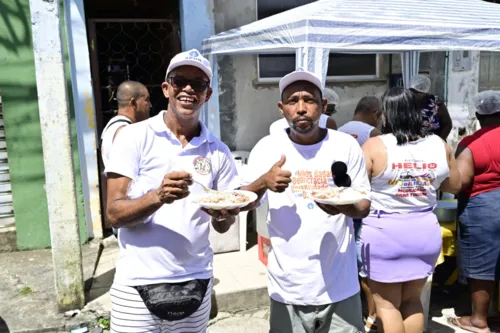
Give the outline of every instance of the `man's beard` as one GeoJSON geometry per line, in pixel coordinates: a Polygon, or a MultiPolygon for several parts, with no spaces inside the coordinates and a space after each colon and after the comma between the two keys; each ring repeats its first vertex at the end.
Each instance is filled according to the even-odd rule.
{"type": "Polygon", "coordinates": [[[305,134],[309,133],[315,128],[315,124],[314,120],[309,117],[305,116],[301,116],[296,118],[291,121],[289,121],[289,126],[295,131],[301,134],[305,134]],[[301,127],[297,125],[298,120],[302,121],[306,120],[308,122],[308,126],[304,127],[301,127]]]}

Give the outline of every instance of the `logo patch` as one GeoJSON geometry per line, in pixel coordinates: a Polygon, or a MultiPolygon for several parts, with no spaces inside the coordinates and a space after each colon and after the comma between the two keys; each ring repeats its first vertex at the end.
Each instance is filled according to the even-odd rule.
{"type": "Polygon", "coordinates": [[[209,159],[201,156],[199,156],[194,159],[193,164],[195,171],[202,175],[207,175],[212,172],[212,168],[211,163],[209,159]]]}

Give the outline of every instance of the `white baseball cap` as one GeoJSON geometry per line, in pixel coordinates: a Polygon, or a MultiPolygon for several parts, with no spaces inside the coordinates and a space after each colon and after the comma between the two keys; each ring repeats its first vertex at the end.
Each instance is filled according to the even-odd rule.
{"type": "Polygon", "coordinates": [[[198,68],[204,72],[208,77],[211,82],[212,76],[211,64],[206,58],[201,55],[199,51],[195,49],[191,49],[191,50],[179,53],[172,58],[166,72],[166,78],[170,72],[176,68],[183,66],[193,66],[198,68]]]}
{"type": "Polygon", "coordinates": [[[316,86],[323,92],[322,81],[315,73],[307,71],[299,67],[297,70],[288,74],[281,79],[279,83],[280,94],[291,84],[298,81],[306,81],[311,83],[316,86]]]}
{"type": "Polygon", "coordinates": [[[431,81],[429,77],[425,75],[418,74],[418,75],[413,76],[410,83],[410,88],[412,88],[418,91],[423,93],[427,93],[430,91],[431,85],[431,81]]]}
{"type": "Polygon", "coordinates": [[[329,88],[325,88],[324,90],[323,97],[327,99],[328,103],[328,105],[335,105],[339,104],[339,97],[336,92],[329,88]]]}

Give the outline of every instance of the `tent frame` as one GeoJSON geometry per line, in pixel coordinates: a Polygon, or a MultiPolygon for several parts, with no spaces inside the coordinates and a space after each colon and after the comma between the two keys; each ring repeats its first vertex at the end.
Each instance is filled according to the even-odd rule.
{"type": "Polygon", "coordinates": [[[403,3],[397,0],[381,0],[371,11],[358,13],[346,18],[352,11],[352,6],[373,6],[374,2],[367,0],[320,0],[223,32],[205,39],[202,46],[202,52],[211,62],[214,75],[212,86],[215,98],[211,98],[201,118],[215,134],[220,137],[218,89],[217,55],[296,53],[296,69],[301,68],[316,73],[325,85],[330,52],[341,53],[401,54],[403,85],[407,87],[412,77],[418,73],[420,52],[451,51],[500,51],[500,24],[497,18],[500,13],[500,5],[494,4],[479,0],[469,0],[467,8],[456,0],[426,0],[429,12],[421,14],[421,0],[407,0],[403,3]]]}
{"type": "MultiPolygon", "coordinates": [[[[230,51],[205,54],[210,62],[212,67],[213,76],[212,83],[213,96],[205,105],[202,115],[202,120],[207,126],[213,134],[220,138],[219,98],[218,100],[219,92],[217,56],[222,55],[262,54],[261,50],[254,50],[253,52],[235,53],[230,51]]],[[[300,47],[295,50],[295,69],[301,68],[315,73],[322,79],[323,89],[326,83],[329,55],[334,50],[325,48],[311,47],[300,47]]],[[[419,51],[405,51],[400,53],[401,57],[403,82],[404,86],[408,85],[414,75],[418,74],[420,53],[419,51]]],[[[393,54],[398,52],[376,51],[358,52],[339,51],[335,50],[334,53],[360,53],[393,54]]],[[[266,54],[278,54],[283,53],[283,49],[277,49],[271,51],[267,50],[266,54]]]]}

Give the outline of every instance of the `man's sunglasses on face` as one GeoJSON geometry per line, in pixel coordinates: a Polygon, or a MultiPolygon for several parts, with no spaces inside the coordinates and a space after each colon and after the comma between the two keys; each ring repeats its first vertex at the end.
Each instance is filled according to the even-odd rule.
{"type": "Polygon", "coordinates": [[[189,85],[195,92],[202,92],[206,90],[209,86],[210,82],[202,79],[188,79],[184,77],[176,76],[172,76],[174,77],[169,77],[167,80],[173,87],[178,89],[182,89],[189,85]]]}

